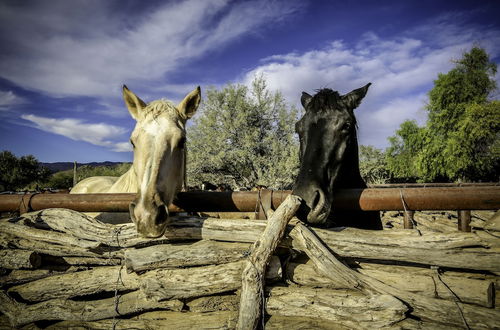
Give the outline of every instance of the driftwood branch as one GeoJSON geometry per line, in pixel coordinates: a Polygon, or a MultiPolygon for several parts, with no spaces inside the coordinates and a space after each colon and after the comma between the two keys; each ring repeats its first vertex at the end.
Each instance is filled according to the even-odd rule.
{"type": "Polygon", "coordinates": [[[261,307],[263,303],[264,291],[264,276],[267,264],[283,236],[287,225],[289,221],[295,214],[302,200],[297,196],[289,195],[269,220],[265,229],[260,238],[253,245],[251,254],[248,259],[242,275],[242,286],[239,315],[237,329],[255,329],[261,316],[261,307]]]}

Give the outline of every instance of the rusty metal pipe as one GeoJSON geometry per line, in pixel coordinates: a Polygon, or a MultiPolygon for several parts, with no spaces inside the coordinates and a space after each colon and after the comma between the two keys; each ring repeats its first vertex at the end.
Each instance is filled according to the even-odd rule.
{"type": "MultiPolygon", "coordinates": [[[[493,210],[500,209],[500,185],[491,187],[446,187],[418,188],[376,188],[339,190],[334,196],[334,204],[336,209],[369,211],[374,210],[404,210],[406,205],[406,210],[493,210]]],[[[129,203],[133,200],[136,194],[35,194],[30,196],[24,195],[0,195],[0,212],[24,210],[39,210],[47,208],[67,208],[83,212],[127,212],[129,203]]],[[[174,204],[169,206],[170,212],[191,211],[207,211],[250,212],[257,210],[258,192],[180,192],[174,204]]],[[[272,191],[272,205],[276,209],[291,191],[272,191]]]]}

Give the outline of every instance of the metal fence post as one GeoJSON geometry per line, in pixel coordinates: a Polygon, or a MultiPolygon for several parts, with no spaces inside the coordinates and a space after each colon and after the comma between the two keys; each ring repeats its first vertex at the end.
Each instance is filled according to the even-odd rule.
{"type": "Polygon", "coordinates": [[[465,232],[471,232],[471,228],[470,224],[471,220],[471,211],[469,210],[459,210],[457,211],[458,215],[458,230],[465,232]]]}

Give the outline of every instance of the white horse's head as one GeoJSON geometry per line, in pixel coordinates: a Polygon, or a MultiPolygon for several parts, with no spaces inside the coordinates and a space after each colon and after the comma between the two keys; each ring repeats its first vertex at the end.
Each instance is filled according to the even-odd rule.
{"type": "Polygon", "coordinates": [[[138,232],[145,237],[158,237],[163,234],[168,223],[168,206],[182,187],[184,177],[185,161],[184,145],[186,140],[185,127],[186,121],[194,115],[199,105],[201,98],[200,86],[186,96],[177,106],[166,100],[159,100],[146,104],[124,85],[123,90],[124,99],[130,113],[137,123],[131,135],[130,141],[134,148],[134,156],[133,167],[137,181],[138,191],[135,199],[130,205],[130,215],[136,226],[138,232]]]}

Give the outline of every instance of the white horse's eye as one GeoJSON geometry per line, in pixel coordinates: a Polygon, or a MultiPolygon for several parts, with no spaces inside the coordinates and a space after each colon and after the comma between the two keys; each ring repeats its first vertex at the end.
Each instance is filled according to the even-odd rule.
{"type": "Polygon", "coordinates": [[[135,149],[135,145],[132,139],[130,139],[130,142],[134,149],[135,149]]]}

